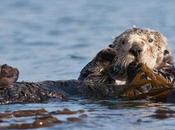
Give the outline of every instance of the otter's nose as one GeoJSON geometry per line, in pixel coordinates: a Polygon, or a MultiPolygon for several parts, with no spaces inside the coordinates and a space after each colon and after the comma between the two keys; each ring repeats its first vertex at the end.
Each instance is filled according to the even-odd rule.
{"type": "Polygon", "coordinates": [[[137,56],[135,57],[139,56],[142,51],[142,48],[137,45],[133,45],[129,51],[132,55],[137,56]]]}

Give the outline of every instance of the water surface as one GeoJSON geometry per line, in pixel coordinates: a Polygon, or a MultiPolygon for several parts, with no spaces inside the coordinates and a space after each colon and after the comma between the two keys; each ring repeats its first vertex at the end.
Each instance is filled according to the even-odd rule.
{"type": "MultiPolygon", "coordinates": [[[[174,55],[175,31],[175,1],[171,0],[167,1],[161,0],[154,1],[150,0],[107,0],[109,1],[101,0],[33,0],[3,0],[0,5],[0,58],[1,64],[6,63],[19,68],[20,72],[20,76],[19,81],[41,81],[47,79],[55,80],[62,79],[70,79],[77,78],[82,67],[88,63],[95,55],[100,50],[112,42],[112,38],[116,36],[128,28],[130,28],[134,25],[141,27],[147,27],[155,29],[163,33],[168,38],[170,46],[174,55]]],[[[43,104],[27,104],[23,105],[17,104],[0,106],[0,111],[11,110],[44,108],[50,111],[54,109],[61,109],[66,108],[75,109],[84,108],[89,116],[80,123],[71,123],[51,126],[52,128],[67,129],[101,129],[99,130],[106,129],[135,130],[146,129],[153,130],[157,129],[162,130],[174,129],[175,120],[173,117],[174,115],[169,118],[157,119],[157,117],[153,116],[157,110],[162,109],[174,110],[175,108],[174,104],[169,104],[157,103],[159,104],[141,102],[101,101],[95,101],[73,100],[75,101],[63,102],[50,102],[43,104]]]]}

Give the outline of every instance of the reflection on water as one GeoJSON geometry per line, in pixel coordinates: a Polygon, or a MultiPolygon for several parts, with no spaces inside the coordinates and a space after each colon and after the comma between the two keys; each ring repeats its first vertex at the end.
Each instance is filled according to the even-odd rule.
{"type": "Polygon", "coordinates": [[[153,130],[158,128],[161,130],[172,128],[174,124],[173,120],[175,115],[175,109],[174,105],[158,103],[154,103],[142,101],[135,101],[131,102],[125,101],[106,101],[108,100],[100,101],[78,100],[73,100],[69,102],[51,102],[44,104],[29,104],[5,105],[1,107],[4,112],[0,113],[0,119],[1,123],[0,128],[7,128],[20,129],[31,128],[50,129],[47,127],[51,127],[54,129],[68,129],[70,128],[74,130],[79,129],[116,129],[116,128],[124,130],[125,129],[132,129],[130,130],[139,129],[143,129],[145,128],[153,130]],[[13,111],[18,108],[20,110],[13,111]]]}
{"type": "Polygon", "coordinates": [[[151,115],[151,117],[162,120],[164,119],[171,118],[175,117],[175,111],[168,108],[160,108],[162,109],[157,109],[155,112],[155,114],[151,115]]]}
{"type": "Polygon", "coordinates": [[[30,110],[25,110],[11,111],[0,113],[0,117],[1,123],[3,129],[7,128],[8,129],[32,129],[36,128],[49,127],[57,124],[70,123],[81,122],[83,117],[84,118],[88,116],[87,115],[83,113],[86,111],[82,110],[72,111],[68,109],[64,108],[66,109],[48,112],[48,111],[44,109],[30,110]],[[61,120],[56,117],[56,115],[67,115],[66,120],[61,120]]]}
{"type": "MultiPolygon", "coordinates": [[[[168,37],[170,45],[173,51],[175,39],[174,35],[175,33],[175,5],[174,7],[175,1],[171,0],[167,1],[161,0],[154,1],[126,0],[111,0],[107,1],[97,0],[77,0],[76,2],[73,0],[54,0],[50,1],[46,0],[30,0],[26,1],[22,0],[6,0],[1,1],[0,10],[0,55],[1,63],[7,63],[17,67],[20,71],[20,81],[24,80],[31,81],[40,81],[46,79],[54,79],[52,80],[77,78],[80,70],[99,50],[107,46],[112,40],[111,38],[119,34],[126,29],[135,25],[139,27],[146,27],[153,28],[162,32],[168,37]]],[[[149,129],[153,130],[158,129],[162,130],[167,129],[173,129],[174,123],[174,105],[166,104],[158,104],[141,101],[134,102],[112,101],[98,101],[74,100],[76,101],[62,102],[51,102],[43,104],[23,104],[1,105],[0,110],[1,112],[33,109],[39,109],[43,108],[50,111],[66,108],[73,110],[84,109],[87,113],[88,117],[84,119],[81,123],[69,123],[57,124],[50,126],[54,129],[92,129],[117,129],[124,130],[149,129]]],[[[14,124],[17,119],[13,119],[6,124],[10,123],[14,124]]],[[[60,116],[60,120],[65,117],[60,116]]],[[[48,128],[40,128],[44,130],[48,128]]]]}

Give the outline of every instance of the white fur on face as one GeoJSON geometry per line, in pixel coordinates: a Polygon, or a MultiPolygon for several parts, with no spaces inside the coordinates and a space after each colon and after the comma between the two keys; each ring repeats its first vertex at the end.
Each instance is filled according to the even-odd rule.
{"type": "Polygon", "coordinates": [[[142,47],[142,51],[141,53],[139,62],[142,63],[146,64],[150,69],[153,69],[155,67],[157,58],[157,47],[156,47],[154,42],[155,40],[154,36],[149,36],[149,38],[152,38],[153,40],[152,44],[151,42],[150,44],[148,41],[148,36],[144,34],[139,35],[137,34],[133,34],[135,35],[131,35],[129,39],[131,40],[129,40],[129,44],[131,44],[136,43],[141,49],[142,47]]]}
{"type": "Polygon", "coordinates": [[[128,43],[132,45],[135,41],[137,43],[140,44],[146,40],[147,38],[147,36],[145,35],[144,35],[133,34],[129,35],[128,43]]]}
{"type": "Polygon", "coordinates": [[[158,41],[156,38],[156,35],[158,35],[155,31],[151,30],[147,31],[147,33],[141,33],[139,34],[135,33],[131,33],[127,32],[122,35],[119,37],[118,38],[117,45],[115,42],[115,48],[116,48],[118,53],[118,57],[116,59],[115,64],[119,64],[125,67],[126,67],[132,62],[136,59],[135,58],[132,54],[129,53],[130,48],[135,44],[136,44],[141,47],[143,51],[142,52],[140,56],[139,61],[140,63],[144,63],[151,69],[157,67],[158,63],[157,63],[158,61],[162,62],[163,58],[163,53],[166,48],[167,45],[166,38],[160,34],[158,41]],[[121,42],[122,40],[120,39],[124,39],[125,40],[125,44],[122,44],[121,42]],[[150,44],[149,40],[150,38],[154,40],[150,44]]]}

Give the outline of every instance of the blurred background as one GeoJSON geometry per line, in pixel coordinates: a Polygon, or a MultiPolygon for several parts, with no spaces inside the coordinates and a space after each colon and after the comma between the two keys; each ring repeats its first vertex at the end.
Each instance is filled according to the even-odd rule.
{"type": "Polygon", "coordinates": [[[81,69],[95,56],[97,52],[112,42],[112,38],[134,25],[137,27],[145,27],[154,29],[160,31],[168,38],[171,47],[173,50],[175,39],[174,35],[175,33],[175,14],[174,16],[175,8],[175,1],[171,0],[166,1],[164,0],[157,0],[155,1],[149,0],[93,0],[21,0],[1,0],[0,7],[0,63],[2,64],[7,63],[20,69],[20,80],[35,81],[40,81],[46,79],[58,80],[59,79],[68,79],[77,78],[81,69]]]}

